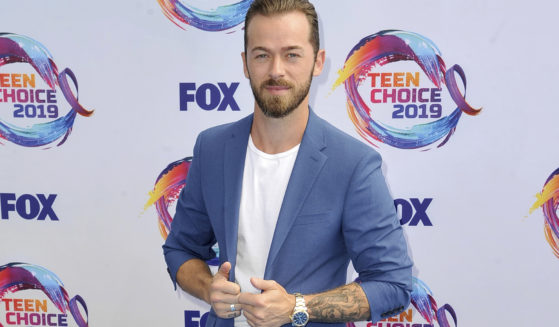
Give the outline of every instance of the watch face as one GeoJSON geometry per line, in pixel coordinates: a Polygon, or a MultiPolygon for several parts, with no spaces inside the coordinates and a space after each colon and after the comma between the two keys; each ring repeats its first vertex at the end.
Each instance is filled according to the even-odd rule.
{"type": "Polygon", "coordinates": [[[297,311],[299,312],[295,312],[293,316],[293,325],[298,326],[303,326],[307,323],[308,319],[308,313],[303,311],[297,311]]]}

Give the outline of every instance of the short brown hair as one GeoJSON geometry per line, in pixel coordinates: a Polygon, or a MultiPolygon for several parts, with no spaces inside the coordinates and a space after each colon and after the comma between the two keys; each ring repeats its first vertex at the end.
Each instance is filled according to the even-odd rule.
{"type": "Polygon", "coordinates": [[[268,16],[285,13],[293,11],[299,11],[305,15],[310,25],[310,31],[309,40],[312,44],[315,56],[320,48],[319,34],[318,17],[314,5],[307,0],[255,0],[251,5],[247,12],[245,20],[244,33],[245,53],[247,49],[247,32],[248,26],[253,17],[259,14],[264,16],[268,16]]]}

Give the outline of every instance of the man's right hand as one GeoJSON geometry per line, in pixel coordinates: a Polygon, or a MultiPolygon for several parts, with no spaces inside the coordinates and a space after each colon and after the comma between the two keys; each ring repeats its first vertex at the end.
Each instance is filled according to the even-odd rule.
{"type": "Polygon", "coordinates": [[[238,302],[238,298],[240,294],[240,287],[238,284],[229,281],[229,273],[232,265],[228,262],[224,262],[220,267],[217,273],[213,277],[210,287],[210,303],[214,311],[218,317],[226,319],[240,316],[243,307],[238,302]]]}

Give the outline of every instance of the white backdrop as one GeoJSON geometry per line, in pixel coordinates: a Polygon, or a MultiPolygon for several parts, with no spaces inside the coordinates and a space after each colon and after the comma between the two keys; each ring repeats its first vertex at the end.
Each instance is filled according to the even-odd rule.
{"type": "MultiPolygon", "coordinates": [[[[89,117],[78,115],[66,143],[37,147],[23,146],[1,139],[0,156],[0,205],[8,217],[0,219],[0,266],[20,262],[42,267],[59,277],[72,299],[78,293],[87,304],[90,326],[193,326],[185,316],[185,310],[207,312],[208,306],[174,291],[166,271],[154,205],[144,209],[159,173],[170,163],[191,155],[196,134],[211,126],[240,119],[253,111],[252,93],[242,71],[243,34],[239,27],[220,32],[204,31],[188,25],[181,29],[164,15],[158,1],[9,1],[3,1],[0,11],[0,31],[29,37],[47,48],[60,71],[67,67],[75,73],[79,86],[79,103],[95,113],[89,117]],[[179,111],[179,83],[240,84],[233,96],[241,111],[205,111],[195,102],[189,102],[187,111],[179,111]],[[51,206],[59,220],[26,219],[9,206],[24,194],[57,195],[51,206]]],[[[433,41],[448,67],[459,63],[467,77],[467,100],[474,108],[484,107],[477,117],[463,114],[451,139],[443,146],[425,151],[403,149],[382,144],[378,149],[384,159],[384,171],[393,196],[398,199],[433,199],[426,211],[432,226],[404,226],[414,264],[414,275],[428,285],[439,307],[447,303],[455,310],[460,326],[556,326],[559,263],[544,235],[544,215],[541,209],[527,213],[550,175],[559,167],[559,152],[554,148],[559,135],[555,88],[559,83],[559,66],[553,58],[557,51],[555,13],[559,8],[553,1],[452,1],[436,0],[387,2],[366,0],[338,1],[315,1],[327,60],[324,73],[313,82],[311,103],[317,114],[364,142],[347,114],[344,86],[332,89],[351,49],[363,38],[390,28],[413,32],[433,41]]],[[[0,324],[10,325],[17,313],[27,313],[42,312],[36,305],[25,306],[25,299],[46,300],[49,314],[61,313],[40,290],[6,288],[15,278],[5,266],[0,274],[0,324]]],[[[0,90],[14,89],[11,74],[35,73],[38,85],[46,85],[28,63],[0,64],[0,74],[9,74],[0,90]]],[[[0,121],[22,126],[53,121],[49,118],[14,118],[14,104],[0,101],[0,121]]],[[[397,327],[428,324],[412,306],[413,319],[392,320],[376,325],[397,327]]],[[[187,4],[209,9],[236,1],[181,1],[187,4]]],[[[56,96],[62,115],[70,109],[59,90],[56,96]]],[[[68,326],[78,326],[68,312],[68,326]]]]}

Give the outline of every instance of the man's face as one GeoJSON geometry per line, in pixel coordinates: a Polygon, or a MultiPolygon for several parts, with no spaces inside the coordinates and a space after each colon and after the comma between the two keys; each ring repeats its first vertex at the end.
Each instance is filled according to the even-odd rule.
{"type": "Polygon", "coordinates": [[[312,78],[320,73],[324,60],[324,51],[320,50],[316,58],[315,57],[312,45],[309,40],[310,30],[309,22],[303,13],[296,11],[271,16],[255,15],[247,27],[247,40],[246,53],[243,53],[244,68],[245,76],[249,78],[252,90],[257,104],[264,114],[269,117],[278,118],[286,116],[308,99],[308,94],[312,78]]]}

